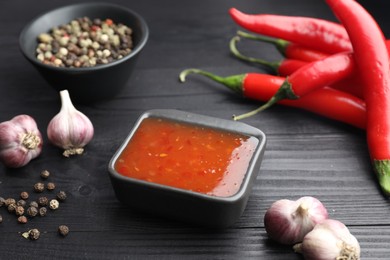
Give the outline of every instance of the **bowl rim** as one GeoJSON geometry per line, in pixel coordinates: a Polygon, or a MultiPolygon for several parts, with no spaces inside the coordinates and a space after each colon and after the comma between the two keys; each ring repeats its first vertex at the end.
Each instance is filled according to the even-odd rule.
{"type": "Polygon", "coordinates": [[[147,42],[149,37],[149,29],[145,19],[138,13],[126,7],[117,4],[104,2],[82,2],[84,3],[79,3],[61,6],[41,13],[39,14],[24,26],[19,35],[19,47],[24,56],[31,62],[41,67],[52,70],[56,71],[73,72],[85,72],[92,71],[101,70],[113,67],[126,61],[130,59],[135,56],[143,49],[147,42]],[[135,17],[139,22],[142,32],[143,32],[139,42],[132,50],[129,54],[118,60],[116,60],[106,64],[100,64],[97,66],[77,68],[69,67],[58,67],[40,62],[39,62],[35,56],[28,52],[27,52],[22,43],[22,40],[32,25],[38,21],[43,17],[54,12],[60,11],[64,9],[83,7],[89,7],[87,6],[95,7],[103,7],[116,9],[120,10],[125,11],[135,17]]]}
{"type": "Polygon", "coordinates": [[[266,143],[266,136],[261,130],[241,122],[227,120],[174,109],[153,109],[145,112],[140,116],[133,126],[130,132],[113,155],[108,165],[108,170],[111,177],[117,180],[128,183],[165,191],[177,193],[186,196],[199,199],[229,203],[234,203],[244,198],[249,191],[247,186],[250,186],[251,179],[256,176],[259,169],[255,169],[256,162],[261,159],[261,155],[264,151],[266,143]],[[202,193],[161,184],[146,181],[124,176],[118,173],[115,169],[115,163],[126,146],[143,120],[143,119],[150,117],[154,117],[166,119],[184,123],[188,123],[207,127],[219,130],[227,131],[254,137],[258,139],[258,143],[250,161],[239,190],[235,194],[226,197],[210,195],[202,193]],[[233,127],[227,129],[222,127],[201,122],[199,120],[215,120],[219,122],[224,122],[231,126],[239,128],[234,131],[233,127]],[[199,119],[196,121],[193,119],[199,119]]]}

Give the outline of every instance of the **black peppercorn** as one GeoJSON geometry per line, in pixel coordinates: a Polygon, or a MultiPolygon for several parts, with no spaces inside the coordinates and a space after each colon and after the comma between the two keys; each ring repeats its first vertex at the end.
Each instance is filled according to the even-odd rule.
{"type": "Polygon", "coordinates": [[[47,170],[43,170],[40,175],[42,179],[48,179],[50,175],[50,172],[47,170]]]}
{"type": "Polygon", "coordinates": [[[47,183],[47,190],[50,190],[51,191],[55,189],[55,184],[51,182],[47,183]]]}
{"type": "Polygon", "coordinates": [[[34,185],[34,191],[38,193],[39,193],[43,192],[45,187],[44,183],[39,182],[35,184],[34,185]]]}
{"type": "Polygon", "coordinates": [[[33,240],[35,240],[39,239],[40,235],[40,231],[37,229],[33,229],[29,230],[28,234],[30,239],[33,240]]]}
{"type": "Polygon", "coordinates": [[[8,212],[12,213],[15,212],[16,207],[17,207],[15,203],[8,205],[7,210],[8,208],[8,212]]]}
{"type": "Polygon", "coordinates": [[[8,198],[4,201],[4,205],[7,207],[12,204],[16,204],[16,200],[12,198],[8,198]]]}
{"type": "Polygon", "coordinates": [[[59,191],[57,194],[57,198],[59,201],[63,201],[66,200],[67,196],[66,192],[64,191],[59,191]]]}
{"type": "Polygon", "coordinates": [[[0,197],[0,207],[2,207],[5,203],[5,199],[2,197],[0,197]]]}
{"type": "Polygon", "coordinates": [[[30,206],[27,210],[27,215],[31,217],[35,217],[38,213],[38,209],[36,207],[32,207],[30,206]]]}
{"type": "Polygon", "coordinates": [[[23,192],[22,191],[20,195],[21,199],[25,200],[29,198],[29,196],[28,192],[24,191],[23,192]]]}
{"type": "Polygon", "coordinates": [[[49,201],[47,197],[39,197],[38,200],[38,204],[41,206],[46,206],[48,205],[48,201],[49,201]]]}
{"type": "Polygon", "coordinates": [[[16,203],[18,207],[19,206],[25,207],[27,203],[25,200],[22,199],[20,200],[16,203]]]}
{"type": "Polygon", "coordinates": [[[35,201],[31,201],[29,205],[31,207],[39,208],[37,207],[39,206],[38,203],[35,201]]]}
{"type": "Polygon", "coordinates": [[[60,225],[58,229],[59,234],[63,236],[67,236],[69,232],[69,230],[68,226],[64,225],[60,225]]]}
{"type": "Polygon", "coordinates": [[[41,207],[39,210],[39,215],[42,217],[46,216],[47,212],[47,208],[45,207],[41,207]]]}
{"type": "Polygon", "coordinates": [[[2,223],[3,219],[1,214],[0,217],[0,223],[2,223]]]}

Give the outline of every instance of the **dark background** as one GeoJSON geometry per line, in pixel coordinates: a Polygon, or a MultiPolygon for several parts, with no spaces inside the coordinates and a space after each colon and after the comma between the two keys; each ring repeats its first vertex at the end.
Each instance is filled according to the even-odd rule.
{"type": "MultiPolygon", "coordinates": [[[[107,166],[111,157],[127,135],[138,116],[146,110],[157,108],[173,108],[228,119],[234,114],[244,113],[258,107],[258,103],[244,99],[215,83],[197,76],[189,76],[185,84],[179,83],[178,74],[185,68],[196,67],[225,76],[263,69],[238,61],[229,54],[228,43],[238,28],[229,17],[228,10],[232,6],[249,13],[270,13],[319,17],[336,21],[324,1],[302,0],[212,0],[185,1],[179,0],[155,1],[151,0],[133,1],[110,1],[128,7],[143,15],[149,25],[150,39],[140,57],[135,71],[125,90],[114,99],[89,105],[78,105],[77,108],[88,116],[95,125],[95,137],[87,147],[85,155],[66,159],[62,157],[60,150],[48,144],[46,129],[48,122],[60,109],[59,97],[22,56],[18,46],[18,36],[24,25],[39,14],[53,8],[79,1],[51,0],[30,1],[14,0],[0,2],[0,121],[6,121],[19,114],[29,114],[35,118],[44,137],[43,154],[25,167],[12,171],[0,165],[0,197],[16,197],[23,189],[32,193],[32,185],[39,180],[39,174],[44,168],[52,172],[51,180],[68,193],[68,200],[55,212],[51,212],[44,218],[36,218],[24,225],[18,224],[15,217],[0,208],[4,220],[0,227],[0,259],[203,259],[303,259],[288,247],[278,245],[268,239],[264,229],[263,218],[265,211],[275,200],[283,198],[294,199],[307,195],[319,198],[328,209],[330,217],[344,222],[360,242],[363,259],[388,259],[390,238],[390,202],[380,192],[369,160],[364,131],[297,109],[275,106],[259,115],[243,121],[264,131],[269,139],[263,163],[245,212],[235,225],[225,230],[204,229],[142,213],[121,205],[116,199],[108,177],[107,166]],[[28,241],[20,235],[34,226],[42,231],[39,241],[28,241]],[[56,231],[59,224],[67,224],[71,231],[68,237],[60,238],[56,231]]],[[[387,14],[390,4],[382,0],[361,1],[377,20],[386,36],[390,38],[390,26],[387,14]]],[[[282,58],[272,46],[245,41],[239,47],[248,54],[271,60],[278,60],[282,58]]]]}

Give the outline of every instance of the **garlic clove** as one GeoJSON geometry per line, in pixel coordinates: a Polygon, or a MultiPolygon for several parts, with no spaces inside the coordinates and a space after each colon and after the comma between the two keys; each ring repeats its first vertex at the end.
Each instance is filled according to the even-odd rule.
{"type": "Polygon", "coordinates": [[[342,259],[356,260],[360,259],[360,246],[358,241],[355,236],[353,236],[345,225],[339,221],[331,219],[327,219],[321,223],[316,225],[313,230],[306,235],[302,243],[297,244],[293,246],[294,251],[303,255],[305,259],[327,260],[342,259]]]}
{"type": "Polygon", "coordinates": [[[33,159],[39,156],[42,150],[42,137],[35,121],[31,116],[25,115],[18,115],[10,120],[0,123],[0,161],[4,163],[7,167],[16,168],[24,166],[33,159]]]}
{"type": "Polygon", "coordinates": [[[61,109],[59,113],[53,117],[48,126],[47,131],[48,138],[52,144],[64,149],[63,155],[67,157],[77,154],[82,154],[86,145],[92,140],[94,133],[94,128],[92,123],[87,116],[75,108],[70,98],[68,90],[64,90],[60,91],[61,103],[61,109]]]}
{"type": "Polygon", "coordinates": [[[319,223],[328,218],[328,214],[326,209],[322,203],[317,199],[313,197],[306,196],[295,201],[284,199],[274,202],[266,212],[264,219],[264,223],[267,234],[272,239],[282,244],[291,245],[301,242],[306,234],[312,230],[317,223],[319,223]]]}

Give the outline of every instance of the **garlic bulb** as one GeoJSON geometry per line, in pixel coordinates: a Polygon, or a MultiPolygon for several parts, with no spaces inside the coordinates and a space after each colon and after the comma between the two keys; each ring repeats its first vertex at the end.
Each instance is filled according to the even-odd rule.
{"type": "Polygon", "coordinates": [[[267,233],[270,238],[280,243],[288,245],[292,245],[302,241],[305,235],[312,230],[317,223],[319,223],[328,218],[328,214],[326,209],[322,203],[317,199],[313,197],[306,196],[295,201],[284,199],[274,202],[266,212],[264,219],[265,228],[267,233]]]}
{"type": "Polygon", "coordinates": [[[314,227],[314,229],[305,236],[303,242],[295,245],[293,247],[296,252],[302,253],[305,259],[328,260],[356,260],[360,259],[360,246],[357,239],[353,236],[345,225],[339,221],[331,219],[327,219],[314,227]]]}
{"type": "Polygon", "coordinates": [[[50,122],[47,129],[48,138],[52,144],[64,149],[63,155],[67,157],[77,154],[82,154],[84,150],[84,146],[90,142],[94,134],[94,128],[89,118],[75,108],[70,98],[68,90],[61,90],[60,94],[62,106],[60,111],[50,122]]]}
{"type": "Polygon", "coordinates": [[[41,134],[34,119],[30,116],[26,115],[18,115],[8,121],[2,122],[0,125],[0,161],[4,163],[7,167],[16,168],[21,167],[25,165],[40,154],[42,150],[42,145],[43,143],[41,134]]]}

